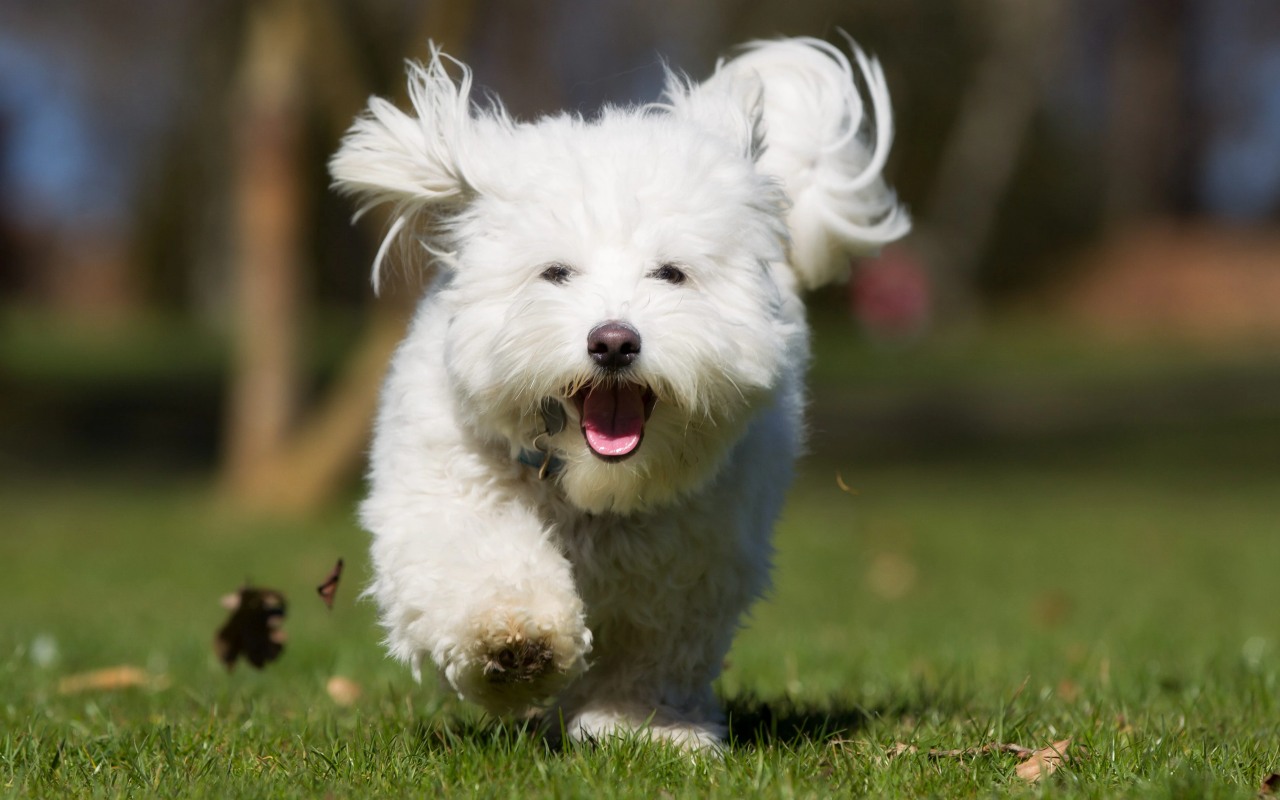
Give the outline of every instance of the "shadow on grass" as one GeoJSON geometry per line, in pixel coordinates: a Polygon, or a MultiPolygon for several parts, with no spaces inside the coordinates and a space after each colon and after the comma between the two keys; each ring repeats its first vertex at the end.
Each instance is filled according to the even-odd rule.
{"type": "MultiPolygon", "coordinates": [[[[909,715],[913,710],[906,707],[869,709],[848,701],[833,701],[825,703],[802,703],[789,698],[762,699],[752,694],[726,699],[724,709],[728,724],[728,748],[734,749],[823,743],[849,737],[867,726],[871,720],[909,715]]],[[[500,720],[490,717],[457,718],[446,715],[417,722],[413,738],[419,747],[427,751],[446,751],[468,746],[479,746],[509,752],[531,749],[562,753],[565,747],[559,736],[549,735],[535,720],[500,720]]]]}
{"type": "Polygon", "coordinates": [[[789,698],[766,700],[750,695],[728,699],[725,703],[729,732],[729,746],[734,749],[779,745],[794,745],[810,742],[824,742],[847,737],[865,727],[870,720],[888,712],[867,709],[852,703],[836,703],[825,705],[799,703],[789,698]]]}

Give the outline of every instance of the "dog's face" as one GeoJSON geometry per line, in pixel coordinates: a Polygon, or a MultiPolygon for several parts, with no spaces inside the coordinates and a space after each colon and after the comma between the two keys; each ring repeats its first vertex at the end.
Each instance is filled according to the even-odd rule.
{"type": "Polygon", "coordinates": [[[783,258],[783,198],[776,184],[758,175],[750,158],[729,142],[686,122],[635,111],[615,111],[591,121],[562,117],[508,130],[490,156],[468,168],[477,195],[448,222],[452,267],[441,297],[451,316],[445,345],[448,370],[464,420],[480,435],[505,440],[514,450],[549,450],[564,464],[556,476],[572,503],[591,511],[628,511],[661,503],[704,482],[720,464],[753,407],[778,383],[793,337],[804,334],[787,299],[783,258]]]}
{"type": "Polygon", "coordinates": [[[390,202],[397,209],[388,242],[414,217],[433,219],[431,249],[446,274],[434,304],[449,316],[444,355],[460,421],[472,434],[507,447],[513,459],[524,451],[551,453],[563,465],[554,477],[574,505],[592,512],[644,510],[699,488],[717,473],[754,412],[803,368],[806,335],[797,291],[838,280],[848,269],[848,253],[869,251],[906,233],[910,220],[880,176],[892,137],[887,91],[879,66],[855,48],[857,70],[839,50],[816,39],[752,44],[700,85],[670,74],[664,103],[641,109],[611,110],[590,121],[564,116],[518,125],[500,108],[474,106],[469,71],[436,50],[429,65],[410,67],[411,116],[377,97],[352,127],[330,165],[339,186],[372,206],[390,202]],[[855,74],[860,73],[878,126],[871,130],[855,74]],[[449,74],[450,63],[462,69],[457,82],[449,74]]]}

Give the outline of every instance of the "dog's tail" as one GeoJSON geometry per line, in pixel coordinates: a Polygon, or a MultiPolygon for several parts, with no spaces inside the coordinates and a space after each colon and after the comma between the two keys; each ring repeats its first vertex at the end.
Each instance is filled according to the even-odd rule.
{"type": "Polygon", "coordinates": [[[787,219],[791,240],[790,261],[802,288],[810,289],[838,280],[847,274],[850,255],[876,253],[880,247],[908,233],[911,219],[881,175],[893,140],[892,113],[887,85],[880,65],[849,40],[857,69],[839,49],[813,37],[751,42],[740,56],[719,63],[713,76],[699,86],[684,85],[677,79],[668,83],[668,97],[674,110],[696,113],[701,102],[729,100],[754,118],[760,129],[754,135],[757,170],[780,180],[792,204],[787,219]],[[866,99],[857,87],[860,76],[866,99]]]}

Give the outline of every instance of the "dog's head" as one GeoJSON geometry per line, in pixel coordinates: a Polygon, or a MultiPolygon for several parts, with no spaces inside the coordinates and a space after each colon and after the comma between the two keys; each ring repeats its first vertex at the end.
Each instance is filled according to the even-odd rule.
{"type": "Polygon", "coordinates": [[[468,73],[453,81],[439,52],[426,67],[411,67],[410,91],[416,117],[375,98],[330,164],[340,187],[364,196],[366,206],[391,201],[398,209],[389,241],[410,221],[427,219],[425,244],[446,273],[433,300],[447,317],[446,362],[460,417],[473,432],[522,453],[550,452],[560,465],[556,477],[573,503],[587,510],[625,512],[663,504],[714,476],[753,413],[803,366],[805,329],[796,290],[836,278],[849,250],[874,246],[903,234],[909,223],[878,175],[887,149],[887,97],[877,68],[858,54],[878,111],[880,137],[871,143],[861,136],[864,115],[848,61],[829,44],[795,40],[757,45],[700,86],[672,76],[665,104],[608,110],[589,120],[566,115],[517,124],[498,107],[473,107],[468,73]]]}

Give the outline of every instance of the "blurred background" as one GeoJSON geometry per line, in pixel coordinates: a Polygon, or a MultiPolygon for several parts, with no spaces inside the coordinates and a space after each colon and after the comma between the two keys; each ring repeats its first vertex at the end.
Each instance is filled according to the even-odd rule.
{"type": "MultiPolygon", "coordinates": [[[[394,264],[374,298],[368,272],[388,220],[374,212],[352,225],[352,204],[329,191],[326,161],[371,93],[404,102],[404,59],[425,59],[429,39],[465,61],[518,117],[653,100],[662,80],[661,58],[697,77],[744,39],[809,34],[839,43],[843,28],[885,64],[898,133],[887,171],[917,223],[911,235],[876,258],[851,264],[850,281],[812,296],[811,446],[778,529],[776,587],[736,642],[719,689],[726,699],[783,696],[824,708],[906,709],[962,722],[1019,694],[1046,705],[1027,719],[1061,728],[1143,717],[1219,730],[1215,717],[1255,725],[1272,760],[1280,609],[1274,601],[1280,438],[1280,5],[1274,0],[648,0],[111,0],[0,0],[0,563],[7,565],[0,620],[0,726],[53,725],[33,770],[51,774],[64,740],[158,718],[203,719],[209,709],[271,709],[271,719],[324,720],[331,675],[369,688],[361,707],[406,724],[433,692],[383,655],[371,603],[356,600],[369,578],[366,537],[354,515],[381,373],[424,282],[424,265],[394,264]],[[277,667],[226,674],[209,643],[227,613],[217,599],[249,582],[289,596],[288,649],[277,667]],[[59,679],[114,664],[146,669],[144,694],[87,702],[59,679]],[[339,556],[348,566],[332,610],[313,596],[339,556]],[[1206,682],[1240,700],[1220,706],[1197,699],[1206,682]]],[[[915,735],[914,711],[875,735],[889,742],[915,735]]]]}
{"type": "Polygon", "coordinates": [[[194,483],[234,506],[297,514],[354,498],[380,373],[423,280],[412,264],[376,299],[368,286],[369,266],[386,221],[373,216],[351,225],[352,205],[329,191],[325,161],[371,93],[403,100],[403,59],[424,59],[431,38],[459,57],[522,119],[566,107],[588,115],[605,102],[644,102],[660,91],[662,58],[698,77],[737,42],[783,34],[838,38],[841,27],[883,60],[892,92],[898,133],[888,174],[917,219],[913,235],[877,259],[853,265],[850,283],[815,296],[814,453],[807,469],[825,475],[911,460],[1070,454],[1187,433],[1179,457],[1208,472],[1228,462],[1274,471],[1280,385],[1280,6],[1272,0],[892,0],[515,1],[405,0],[8,0],[0,5],[0,478],[12,486],[194,483]],[[1237,426],[1228,439],[1204,439],[1226,420],[1237,426]]]}

